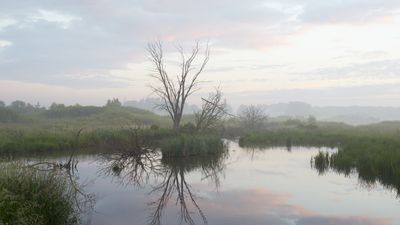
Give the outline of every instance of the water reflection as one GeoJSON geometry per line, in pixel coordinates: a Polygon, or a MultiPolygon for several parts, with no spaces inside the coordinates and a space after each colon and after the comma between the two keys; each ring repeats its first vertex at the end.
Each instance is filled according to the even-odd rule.
{"type": "Polygon", "coordinates": [[[332,171],[349,176],[355,173],[358,177],[359,183],[364,187],[369,188],[373,188],[379,183],[389,190],[393,190],[397,192],[397,197],[400,198],[400,182],[399,175],[393,174],[392,170],[382,170],[382,168],[374,168],[374,165],[369,164],[368,161],[361,161],[355,162],[352,160],[347,160],[343,158],[340,152],[332,153],[324,152],[319,152],[316,156],[312,157],[311,162],[311,167],[317,170],[319,175],[323,175],[330,171],[332,171]]]}
{"type": "MultiPolygon", "coordinates": [[[[327,224],[350,225],[390,225],[399,224],[400,219],[398,215],[399,205],[391,194],[386,195],[381,188],[371,190],[357,189],[357,180],[352,178],[347,179],[341,175],[327,172],[333,169],[329,164],[313,164],[313,168],[326,176],[318,176],[315,171],[310,169],[309,159],[320,150],[330,157],[337,150],[327,149],[293,147],[290,154],[285,147],[266,150],[257,149],[252,150],[240,148],[236,143],[230,142],[230,153],[203,157],[165,158],[156,149],[131,147],[108,154],[94,155],[79,158],[79,163],[71,163],[72,167],[78,169],[82,180],[96,177],[96,184],[91,186],[99,197],[96,209],[99,213],[94,213],[92,223],[97,225],[160,224],[191,224],[242,225],[246,224],[257,225],[273,224],[278,225],[318,225],[327,224]],[[249,152],[253,157],[250,161],[249,152]]],[[[350,174],[346,166],[342,173],[350,174]]],[[[61,164],[65,165],[69,159],[65,159],[61,164]]]]}
{"type": "Polygon", "coordinates": [[[102,165],[100,172],[106,176],[113,176],[118,177],[122,184],[128,184],[136,186],[142,186],[148,183],[150,176],[163,176],[163,169],[159,162],[160,160],[160,153],[154,149],[148,148],[139,148],[134,150],[129,150],[118,152],[111,154],[101,154],[98,162],[102,165]]]}
{"type": "Polygon", "coordinates": [[[349,216],[345,214],[341,215],[326,215],[322,214],[317,211],[311,210],[299,204],[295,204],[291,203],[291,194],[277,193],[264,188],[256,188],[258,189],[238,190],[234,190],[226,191],[216,198],[204,201],[202,205],[210,211],[208,217],[213,224],[224,225],[230,225],[234,224],[241,225],[245,224],[258,225],[272,224],[275,225],[348,225],[390,225],[394,223],[390,219],[382,218],[376,218],[366,215],[349,216]]]}
{"type": "Polygon", "coordinates": [[[164,213],[167,207],[173,203],[179,207],[179,224],[185,223],[193,225],[198,222],[202,224],[208,224],[206,216],[201,207],[197,202],[198,198],[186,177],[187,174],[196,171],[201,172],[201,180],[208,180],[217,190],[220,184],[220,178],[223,173],[225,167],[224,162],[228,155],[226,151],[218,151],[218,154],[202,156],[195,156],[179,158],[163,158],[157,150],[145,149],[140,150],[136,149],[132,151],[125,151],[108,155],[102,155],[100,162],[102,175],[111,176],[118,179],[120,184],[142,187],[148,185],[152,185],[149,194],[154,200],[147,203],[150,208],[150,214],[148,224],[153,225],[157,225],[161,224],[164,213]]]}
{"type": "Polygon", "coordinates": [[[88,225],[90,223],[91,215],[93,212],[96,200],[96,196],[92,193],[86,191],[86,187],[88,186],[90,182],[80,180],[79,172],[78,167],[79,161],[73,153],[67,158],[63,158],[60,162],[60,160],[55,160],[49,159],[43,160],[36,160],[33,162],[27,162],[26,166],[34,170],[37,170],[46,173],[50,173],[54,176],[62,177],[67,180],[72,192],[73,203],[78,212],[82,215],[80,219],[82,220],[86,217],[88,225]]]}

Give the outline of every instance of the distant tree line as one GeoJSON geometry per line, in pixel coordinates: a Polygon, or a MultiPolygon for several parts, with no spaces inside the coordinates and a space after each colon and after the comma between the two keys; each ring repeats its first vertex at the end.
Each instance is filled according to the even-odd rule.
{"type": "Polygon", "coordinates": [[[122,105],[118,98],[114,98],[108,100],[105,106],[101,107],[93,106],[82,106],[78,104],[70,106],[67,106],[63,104],[53,103],[47,108],[42,106],[38,103],[34,105],[20,100],[13,101],[8,106],[5,102],[0,100],[0,122],[15,122],[21,119],[21,115],[42,115],[48,118],[65,118],[84,117],[99,113],[109,107],[121,107],[122,105]]]}
{"type": "Polygon", "coordinates": [[[106,107],[121,107],[122,105],[122,104],[119,100],[118,98],[112,98],[114,99],[109,99],[106,104],[106,107]]]}
{"type": "Polygon", "coordinates": [[[47,109],[45,113],[46,117],[53,118],[75,117],[83,117],[92,115],[100,112],[104,109],[102,107],[90,106],[72,105],[74,106],[66,106],[63,104],[59,104],[53,103],[48,110],[47,109]]]}
{"type": "Polygon", "coordinates": [[[11,103],[10,105],[6,105],[3,101],[0,101],[0,108],[6,108],[13,111],[17,113],[33,113],[43,111],[47,110],[46,109],[45,107],[41,107],[39,103],[38,103],[35,105],[33,105],[29,103],[24,102],[24,101],[17,100],[12,102],[11,103]]]}
{"type": "Polygon", "coordinates": [[[8,109],[4,107],[0,107],[0,122],[15,122],[19,120],[19,114],[16,113],[11,110],[8,109]]]}
{"type": "Polygon", "coordinates": [[[16,122],[22,119],[21,113],[22,114],[33,114],[43,112],[46,110],[45,108],[40,106],[38,102],[36,105],[34,105],[18,100],[17,101],[13,101],[10,105],[6,105],[4,101],[0,101],[0,122],[16,122]]]}

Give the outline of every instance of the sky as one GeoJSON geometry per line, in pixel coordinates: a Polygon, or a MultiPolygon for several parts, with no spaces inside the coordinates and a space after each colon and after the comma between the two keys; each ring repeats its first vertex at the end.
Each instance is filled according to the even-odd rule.
{"type": "Polygon", "coordinates": [[[152,97],[150,87],[155,82],[149,75],[153,67],[147,58],[146,47],[149,42],[159,40],[164,43],[169,73],[175,77],[179,60],[176,45],[182,45],[189,53],[196,40],[204,46],[208,41],[211,51],[210,61],[200,78],[203,82],[200,90],[188,101],[196,103],[216,86],[220,86],[229,104],[236,106],[242,104],[271,104],[280,102],[301,101],[320,106],[329,105],[343,106],[354,105],[400,106],[400,0],[246,0],[204,0],[200,1],[182,0],[70,0],[14,1],[0,0],[0,99],[8,103],[17,99],[47,105],[53,102],[62,102],[67,104],[102,105],[110,98],[116,97],[123,101],[152,97]]]}

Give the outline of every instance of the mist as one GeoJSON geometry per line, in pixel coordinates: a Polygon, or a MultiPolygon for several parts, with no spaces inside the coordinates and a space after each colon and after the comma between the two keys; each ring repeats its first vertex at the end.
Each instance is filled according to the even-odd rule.
{"type": "Polygon", "coordinates": [[[170,224],[193,225],[311,225],[320,224],[357,225],[400,225],[400,0],[201,0],[48,0],[12,1],[0,0],[0,225],[161,225],[170,224]]]}

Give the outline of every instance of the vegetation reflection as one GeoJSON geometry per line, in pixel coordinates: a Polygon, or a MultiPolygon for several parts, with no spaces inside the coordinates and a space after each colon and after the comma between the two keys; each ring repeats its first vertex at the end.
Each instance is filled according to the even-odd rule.
{"type": "Polygon", "coordinates": [[[311,162],[311,166],[317,170],[320,175],[322,175],[331,170],[348,176],[352,174],[357,174],[360,182],[363,186],[370,187],[374,187],[378,182],[388,189],[393,190],[397,192],[397,197],[400,197],[400,181],[399,179],[400,175],[398,167],[398,164],[395,164],[394,159],[386,164],[381,164],[377,161],[373,161],[368,155],[359,156],[359,160],[355,161],[351,160],[345,151],[340,150],[336,153],[326,153],[320,152],[312,158],[311,162]]]}
{"type": "Polygon", "coordinates": [[[175,201],[179,206],[179,211],[180,223],[184,223],[194,225],[198,220],[203,224],[207,224],[206,216],[197,202],[197,198],[192,187],[186,178],[188,174],[196,171],[202,173],[201,180],[207,180],[218,189],[220,182],[220,178],[225,167],[224,162],[228,155],[228,149],[225,143],[217,150],[213,150],[214,154],[205,154],[193,156],[181,157],[173,157],[169,154],[162,154],[154,148],[143,147],[138,149],[134,148],[129,151],[123,151],[109,155],[102,155],[101,160],[102,167],[101,172],[105,175],[118,177],[121,184],[143,187],[147,184],[152,185],[149,194],[151,196],[155,196],[155,200],[150,202],[151,213],[149,219],[149,225],[161,225],[163,214],[169,203],[175,201]]]}

